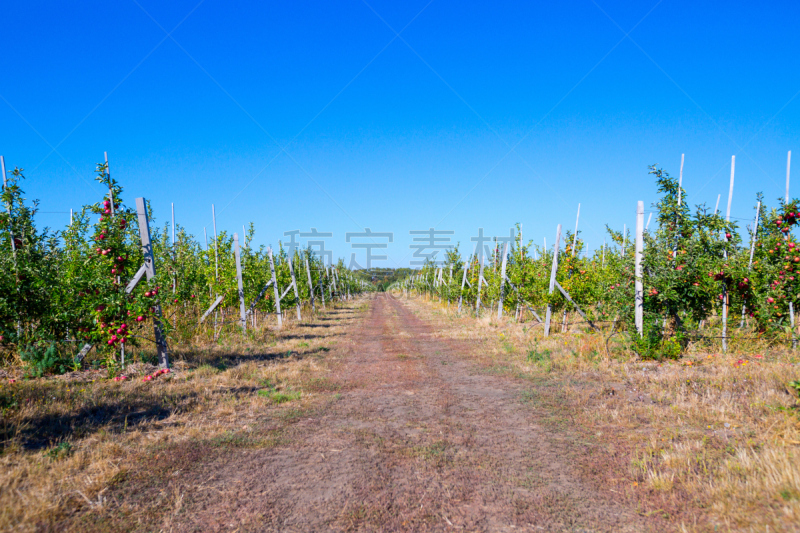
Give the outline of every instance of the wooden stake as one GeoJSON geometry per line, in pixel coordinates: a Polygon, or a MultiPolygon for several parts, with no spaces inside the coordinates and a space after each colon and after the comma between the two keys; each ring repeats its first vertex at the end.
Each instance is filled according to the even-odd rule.
{"type": "Polygon", "coordinates": [[[635,250],[635,324],[641,338],[643,334],[643,292],[642,269],[643,247],[644,206],[643,201],[639,201],[637,205],[636,231],[635,250]]]}
{"type": "MultiPolygon", "coordinates": [[[[553,260],[551,269],[551,273],[549,285],[548,294],[552,294],[554,290],[558,265],[558,254],[562,228],[561,224],[558,224],[557,229],[556,244],[555,242],[553,260]]],[[[552,304],[548,303],[546,312],[545,323],[544,336],[547,337],[549,336],[552,311],[552,304]]]]}
{"type": "MultiPolygon", "coordinates": [[[[149,221],[146,202],[144,198],[136,198],[137,212],[142,249],[145,263],[145,270],[148,281],[155,277],[156,273],[152,245],[150,240],[149,221]]],[[[157,301],[153,304],[154,310],[153,324],[159,363],[160,368],[169,368],[169,361],[167,344],[166,339],[162,332],[161,323],[162,316],[160,303],[157,301]]]]}

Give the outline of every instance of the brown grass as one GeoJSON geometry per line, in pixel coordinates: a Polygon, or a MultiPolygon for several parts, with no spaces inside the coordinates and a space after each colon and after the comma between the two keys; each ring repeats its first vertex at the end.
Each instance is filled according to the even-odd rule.
{"type": "MultiPolygon", "coordinates": [[[[14,383],[5,378],[0,386],[2,454],[0,458],[0,531],[34,531],[48,528],[77,513],[88,510],[100,510],[109,503],[113,488],[146,460],[162,461],[157,450],[204,443],[216,446],[272,446],[281,441],[283,429],[337,390],[326,377],[337,358],[336,343],[349,319],[338,319],[330,307],[310,326],[289,321],[280,332],[264,326],[244,342],[239,334],[221,338],[219,342],[172,347],[173,372],[146,383],[140,378],[156,368],[140,361],[127,367],[124,373],[132,378],[124,382],[111,381],[104,370],[79,372],[64,376],[27,380],[20,379],[17,368],[4,368],[6,375],[18,375],[14,383]]],[[[182,495],[163,495],[163,501],[150,503],[165,509],[165,521],[179,512],[182,495]]],[[[339,312],[358,307],[358,302],[339,303],[339,312]]]]}
{"type": "Polygon", "coordinates": [[[457,316],[454,308],[415,297],[409,303],[417,314],[434,322],[440,337],[473,340],[488,347],[482,358],[495,369],[529,379],[538,385],[527,399],[533,406],[554,389],[572,410],[574,421],[587,432],[629,453],[628,489],[644,504],[643,513],[675,513],[683,530],[800,531],[800,415],[795,397],[787,384],[800,378],[799,356],[789,350],[747,340],[734,342],[726,356],[714,346],[691,345],[679,361],[647,362],[639,360],[620,342],[612,341],[608,358],[604,336],[577,329],[543,338],[542,327],[487,315],[477,320],[473,314],[457,316]]]}

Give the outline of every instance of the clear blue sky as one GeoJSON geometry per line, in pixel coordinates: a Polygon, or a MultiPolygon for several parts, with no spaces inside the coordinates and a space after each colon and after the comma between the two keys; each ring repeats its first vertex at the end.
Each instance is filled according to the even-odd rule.
{"type": "Polygon", "coordinates": [[[784,189],[787,150],[795,151],[795,194],[800,197],[800,69],[798,65],[800,4],[792,3],[579,0],[564,2],[456,2],[449,0],[306,2],[138,1],[61,3],[31,0],[4,5],[0,89],[0,150],[8,165],[26,168],[28,197],[41,199],[41,224],[60,229],[68,222],[68,210],[97,200],[103,191],[92,179],[94,166],[108,150],[112,174],[125,185],[127,201],[142,195],[153,201],[159,225],[169,219],[169,202],[175,202],[178,222],[202,240],[203,227],[211,228],[211,203],[217,206],[218,228],[239,232],[243,223],[255,222],[257,243],[276,244],[286,230],[315,228],[335,233],[329,245],[338,257],[351,255],[344,233],[369,229],[396,234],[383,266],[408,265],[412,230],[453,230],[463,249],[480,226],[490,235],[503,234],[520,221],[526,238],[553,243],[556,223],[573,228],[577,203],[581,203],[581,229],[591,248],[602,246],[605,222],[618,229],[634,225],[636,200],[651,204],[657,196],[646,166],[656,162],[677,176],[681,153],[687,154],[683,180],[691,203],[726,204],[731,155],[737,158],[733,216],[751,221],[757,190],[773,204],[784,189]]]}

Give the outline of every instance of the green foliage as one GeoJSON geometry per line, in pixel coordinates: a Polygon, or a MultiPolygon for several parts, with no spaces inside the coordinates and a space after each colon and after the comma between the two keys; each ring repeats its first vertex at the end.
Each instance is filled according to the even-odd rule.
{"type": "Polygon", "coordinates": [[[683,338],[680,333],[674,336],[668,336],[664,334],[658,324],[651,324],[644,328],[643,334],[641,337],[635,332],[631,332],[629,336],[630,349],[637,354],[644,360],[654,360],[675,359],[679,359],[682,349],[682,342],[683,338]]]}
{"type": "Polygon", "coordinates": [[[46,374],[62,374],[70,370],[72,366],[72,361],[59,352],[59,348],[55,343],[51,343],[45,346],[35,345],[30,345],[23,347],[19,351],[19,357],[26,365],[26,372],[29,376],[36,377],[40,377],[46,374]]]}

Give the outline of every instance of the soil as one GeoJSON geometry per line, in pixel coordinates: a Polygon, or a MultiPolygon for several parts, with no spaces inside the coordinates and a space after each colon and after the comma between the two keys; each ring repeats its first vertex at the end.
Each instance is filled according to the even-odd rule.
{"type": "MultiPolygon", "coordinates": [[[[295,413],[291,426],[272,445],[185,449],[182,455],[173,450],[162,474],[145,482],[139,477],[125,487],[127,513],[134,517],[136,504],[159,494],[175,495],[180,503],[171,510],[168,530],[177,532],[216,531],[641,531],[669,529],[663,520],[638,513],[634,501],[613,490],[620,466],[608,458],[603,443],[590,443],[570,424],[567,410],[537,401],[531,382],[494,372],[466,355],[482,348],[467,342],[436,337],[432,325],[415,315],[407,304],[383,294],[369,300],[369,308],[354,320],[338,349],[342,356],[328,381],[327,403],[317,409],[295,413]]],[[[103,529],[101,518],[83,526],[103,529]]]]}

